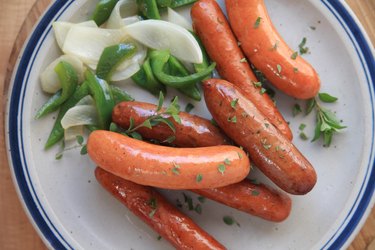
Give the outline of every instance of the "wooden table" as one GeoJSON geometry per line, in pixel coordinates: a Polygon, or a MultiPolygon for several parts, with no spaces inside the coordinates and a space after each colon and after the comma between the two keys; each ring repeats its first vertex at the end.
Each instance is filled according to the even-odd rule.
{"type": "MultiPolygon", "coordinates": [[[[0,116],[0,208],[0,249],[12,250],[19,249],[44,249],[46,248],[27,218],[16,193],[12,181],[6,157],[6,152],[4,143],[3,120],[3,114],[1,111],[0,116]]],[[[34,4],[35,4],[33,13],[39,13],[46,8],[50,0],[18,0],[8,1],[0,0],[0,8],[3,12],[0,16],[0,56],[0,83],[4,82],[7,69],[10,65],[8,60],[17,35],[22,24],[34,4]]],[[[347,1],[364,26],[375,45],[375,0],[347,0],[347,1]]],[[[366,222],[366,223],[349,248],[349,250],[375,249],[375,207],[366,222]]],[[[0,91],[1,97],[4,89],[4,84],[0,84],[0,91]]],[[[26,21],[24,25],[31,27],[33,23],[26,21]]],[[[34,15],[32,20],[36,19],[34,15]]]]}

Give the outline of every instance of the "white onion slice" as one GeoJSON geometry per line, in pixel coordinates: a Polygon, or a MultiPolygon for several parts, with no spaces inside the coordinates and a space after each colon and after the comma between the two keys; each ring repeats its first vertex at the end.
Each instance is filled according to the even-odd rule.
{"type": "Polygon", "coordinates": [[[84,77],[84,71],[85,69],[83,63],[77,57],[70,55],[62,55],[47,66],[40,76],[42,90],[45,92],[52,94],[56,93],[61,87],[61,85],[59,81],[59,79],[54,69],[59,62],[64,61],[70,64],[75,70],[78,76],[80,82],[83,81],[84,77]]]}
{"type": "Polygon", "coordinates": [[[70,127],[64,130],[64,139],[65,141],[76,140],[76,137],[80,135],[81,136],[83,136],[84,131],[83,130],[84,126],[80,125],[78,126],[76,126],[70,127]]]}
{"type": "Polygon", "coordinates": [[[192,27],[191,23],[184,17],[177,12],[172,9],[168,7],[168,22],[170,22],[180,26],[188,30],[193,30],[192,27]]]}
{"type": "Polygon", "coordinates": [[[118,44],[122,41],[124,41],[129,37],[124,29],[107,29],[87,27],[77,26],[73,26],[68,33],[65,40],[63,47],[63,52],[70,55],[75,55],[87,65],[91,68],[96,69],[97,64],[102,53],[105,48],[112,45],[118,44]]]}
{"type": "Polygon", "coordinates": [[[202,52],[196,40],[190,32],[183,28],[175,24],[160,20],[145,20],[126,26],[125,28],[130,36],[146,46],[154,49],[163,50],[170,50],[171,54],[177,57],[178,59],[193,63],[202,63],[203,59],[202,52]]]}
{"type": "Polygon", "coordinates": [[[86,96],[75,106],[69,109],[64,116],[61,121],[61,126],[65,129],[76,126],[83,125],[93,125],[97,124],[97,111],[91,96],[86,96]]]}
{"type": "MultiPolygon", "coordinates": [[[[121,28],[125,26],[124,21],[123,19],[128,17],[137,15],[138,11],[138,7],[136,1],[137,0],[122,0],[118,2],[117,3],[112,11],[110,16],[105,26],[109,29],[116,29],[121,28]]],[[[137,17],[138,21],[140,20],[137,17]]]]}
{"type": "Polygon", "coordinates": [[[64,42],[69,31],[74,25],[97,28],[98,27],[94,21],[92,20],[76,24],[67,22],[59,21],[54,22],[52,26],[53,26],[55,37],[58,45],[62,50],[64,42]]]}
{"type": "Polygon", "coordinates": [[[115,71],[113,75],[111,77],[111,81],[115,81],[115,82],[124,80],[128,79],[140,70],[140,65],[137,63],[133,63],[126,68],[120,71],[115,71]]]}

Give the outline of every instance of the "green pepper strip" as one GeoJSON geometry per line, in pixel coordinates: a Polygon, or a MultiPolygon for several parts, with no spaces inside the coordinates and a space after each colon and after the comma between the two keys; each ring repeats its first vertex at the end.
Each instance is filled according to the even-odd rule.
{"type": "Polygon", "coordinates": [[[107,47],[103,51],[100,57],[97,67],[96,71],[96,75],[100,78],[105,80],[109,83],[112,76],[117,67],[125,60],[130,57],[133,56],[136,51],[136,46],[132,43],[122,43],[124,44],[119,44],[107,47]]]}
{"type": "Polygon", "coordinates": [[[200,72],[186,76],[181,76],[183,77],[169,75],[164,72],[164,68],[168,61],[170,57],[170,53],[167,51],[152,51],[150,54],[151,63],[151,67],[155,76],[159,81],[168,86],[175,88],[182,88],[191,86],[207,77],[212,72],[216,65],[216,63],[212,63],[208,68],[200,72]]]}
{"type": "Polygon", "coordinates": [[[156,0],[137,0],[138,7],[143,16],[144,16],[149,19],[161,19],[157,4],[156,0]]]}
{"type": "MultiPolygon", "coordinates": [[[[198,43],[202,52],[203,58],[203,62],[199,64],[193,64],[194,68],[196,72],[199,72],[203,71],[209,67],[209,58],[207,53],[201,40],[200,39],[194,32],[190,32],[194,37],[198,43]]],[[[209,78],[209,76],[204,79],[205,80],[209,78]]]]}
{"type": "MultiPolygon", "coordinates": [[[[168,62],[169,74],[177,76],[188,76],[189,72],[186,68],[176,57],[172,56],[171,55],[168,62]]],[[[187,96],[197,101],[201,101],[201,94],[199,89],[196,84],[193,85],[188,87],[180,88],[178,90],[187,96]]]]}
{"type": "Polygon", "coordinates": [[[91,19],[95,21],[95,23],[99,26],[106,22],[110,16],[112,11],[119,0],[100,0],[97,4],[92,16],[91,19]]]}
{"type": "Polygon", "coordinates": [[[150,58],[148,57],[143,64],[140,70],[135,74],[131,77],[134,82],[141,87],[147,90],[151,93],[156,96],[158,96],[161,90],[165,95],[166,91],[166,87],[157,80],[154,75],[151,68],[150,62],[150,58]]]}
{"type": "Polygon", "coordinates": [[[186,5],[191,4],[197,1],[198,0],[172,0],[171,5],[168,7],[175,8],[180,7],[186,5]]]}
{"type": "Polygon", "coordinates": [[[62,104],[60,108],[59,113],[55,121],[53,128],[45,145],[45,149],[47,149],[51,147],[61,140],[64,136],[64,130],[61,124],[61,121],[64,116],[68,110],[76,105],[81,99],[89,94],[87,82],[84,82],[82,85],[78,86],[72,96],[70,96],[68,100],[62,104]]]}
{"type": "Polygon", "coordinates": [[[99,121],[98,128],[108,130],[111,120],[111,116],[114,105],[115,107],[115,102],[110,88],[106,81],[99,78],[94,75],[91,71],[87,70],[85,73],[85,76],[88,83],[89,91],[93,98],[95,102],[96,108],[98,115],[98,123],[99,121]]]}
{"type": "Polygon", "coordinates": [[[62,91],[58,92],[43,105],[38,111],[35,118],[38,119],[52,112],[57,110],[60,106],[62,104],[73,94],[78,84],[78,78],[77,74],[72,66],[68,62],[60,61],[54,69],[57,74],[62,87],[62,91]]]}
{"type": "Polygon", "coordinates": [[[117,87],[113,86],[110,86],[111,91],[115,102],[115,104],[125,101],[133,101],[136,100],[127,93],[121,89],[117,87]]]}
{"type": "Polygon", "coordinates": [[[169,7],[171,6],[172,2],[172,0],[156,0],[157,2],[157,6],[162,8],[169,7]]]}

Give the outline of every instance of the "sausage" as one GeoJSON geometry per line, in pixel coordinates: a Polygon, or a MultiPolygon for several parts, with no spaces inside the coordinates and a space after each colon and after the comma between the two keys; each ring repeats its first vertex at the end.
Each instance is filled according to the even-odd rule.
{"type": "MultiPolygon", "coordinates": [[[[271,221],[279,222],[286,219],[290,213],[291,209],[291,199],[286,195],[263,184],[255,184],[248,180],[241,181],[243,182],[233,184],[226,187],[207,189],[195,189],[191,191],[226,205],[258,217],[271,221]]],[[[220,133],[213,133],[214,136],[203,136],[199,137],[198,134],[192,138],[192,136],[184,135],[187,133],[194,134],[195,129],[191,132],[191,124],[199,124],[199,127],[206,125],[209,130],[214,130],[210,128],[211,124],[203,118],[197,117],[197,122],[192,115],[180,113],[182,124],[175,123],[176,129],[174,145],[178,147],[197,147],[197,145],[205,145],[208,141],[212,141],[211,145],[220,145],[225,143],[225,140],[214,140],[214,138],[221,138],[220,133]]],[[[130,117],[133,117],[135,126],[144,122],[146,118],[154,114],[155,105],[135,102],[123,102],[115,107],[113,114],[113,120],[118,124],[126,128],[129,126],[130,117]]],[[[153,139],[156,138],[160,140],[170,135],[170,130],[168,127],[154,126],[152,130],[147,128],[137,131],[145,138],[153,139]],[[163,133],[163,137],[159,136],[163,133]]]]}
{"type": "MultiPolygon", "coordinates": [[[[173,120],[175,119],[168,119],[173,123],[176,130],[175,133],[165,124],[161,123],[152,127],[152,129],[145,127],[140,128],[137,130],[145,139],[154,139],[162,142],[174,135],[175,139],[171,144],[181,147],[203,147],[228,144],[228,138],[221,133],[220,130],[209,121],[198,116],[189,114],[185,112],[180,112],[179,116],[181,120],[181,125],[173,120]]],[[[130,118],[134,119],[134,126],[140,125],[148,118],[156,113],[156,105],[140,102],[122,102],[115,106],[112,113],[112,121],[126,129],[130,127],[130,118]]]]}
{"type": "Polygon", "coordinates": [[[241,42],[241,47],[247,57],[254,66],[263,73],[268,80],[277,88],[290,96],[301,99],[308,99],[316,96],[320,88],[320,80],[318,75],[312,66],[299,55],[294,59],[293,50],[289,48],[274,26],[269,16],[263,0],[225,0],[226,7],[231,27],[237,38],[241,42]]]}
{"type": "Polygon", "coordinates": [[[292,202],[289,196],[263,184],[252,183],[249,179],[243,180],[245,181],[219,188],[208,189],[190,190],[202,196],[203,196],[239,210],[270,221],[280,222],[286,219],[290,214],[292,202]]]}
{"type": "Polygon", "coordinates": [[[313,188],[316,182],[317,178],[315,170],[309,162],[292,143],[283,136],[280,133],[268,120],[263,114],[258,111],[254,104],[250,101],[232,84],[224,80],[218,79],[208,79],[203,84],[205,100],[208,109],[218,124],[224,131],[236,144],[241,146],[248,152],[253,163],[280,188],[289,193],[299,195],[305,194],[313,188]],[[233,100],[236,100],[236,105],[232,107],[233,100]]]}
{"type": "Polygon", "coordinates": [[[88,155],[97,165],[110,172],[118,176],[139,184],[169,189],[190,189],[211,188],[224,186],[241,181],[247,176],[250,170],[249,158],[245,157],[245,152],[238,147],[226,145],[218,146],[194,148],[174,148],[151,144],[141,141],[114,132],[98,130],[91,133],[88,139],[87,146],[88,155]]]}
{"type": "Polygon", "coordinates": [[[288,125],[269,96],[265,93],[261,92],[261,88],[257,87],[255,83],[258,82],[248,63],[244,60],[245,56],[239,47],[236,39],[223,13],[215,0],[200,0],[194,4],[191,10],[191,15],[194,29],[202,41],[211,59],[216,62],[216,66],[220,76],[234,84],[243,91],[243,94],[256,105],[259,110],[269,119],[272,124],[280,130],[287,138],[292,139],[292,133],[288,125]]]}
{"type": "Polygon", "coordinates": [[[128,208],[133,213],[156,231],[160,236],[169,241],[172,245],[178,249],[225,249],[225,247],[217,241],[210,235],[193,222],[190,218],[179,211],[172,205],[161,195],[150,187],[142,186],[120,178],[100,168],[96,168],[95,172],[95,176],[99,183],[118,200],[128,208]]]}

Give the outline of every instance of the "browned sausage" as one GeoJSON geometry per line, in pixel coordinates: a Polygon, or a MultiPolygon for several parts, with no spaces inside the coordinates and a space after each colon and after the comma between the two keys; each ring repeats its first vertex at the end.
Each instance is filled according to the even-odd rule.
{"type": "Polygon", "coordinates": [[[100,168],[96,168],[95,173],[96,178],[101,185],[132,212],[152,228],[165,239],[169,241],[172,245],[178,249],[225,249],[225,247],[217,241],[210,235],[193,222],[190,218],[179,211],[173,206],[160,194],[151,188],[139,185],[120,178],[100,168]]]}
{"type": "Polygon", "coordinates": [[[241,47],[249,60],[253,63],[256,68],[260,70],[273,85],[287,94],[296,98],[304,99],[308,99],[316,96],[320,88],[320,80],[318,75],[312,66],[301,57],[294,53],[288,46],[282,37],[281,37],[272,23],[263,0],[225,0],[226,7],[231,26],[238,39],[241,43],[241,47]]]}
{"type": "MultiPolygon", "coordinates": [[[[161,123],[152,127],[152,129],[144,127],[137,130],[145,139],[154,139],[162,142],[166,140],[171,136],[175,136],[175,140],[171,143],[180,147],[203,147],[228,144],[227,139],[220,131],[218,128],[213,125],[207,120],[198,116],[189,114],[185,112],[180,112],[179,114],[181,121],[181,125],[173,120],[175,119],[169,119],[174,125],[176,130],[175,134],[166,124],[161,123]]],[[[156,114],[156,105],[140,102],[122,102],[115,106],[112,113],[112,120],[117,124],[126,129],[130,127],[130,119],[134,119],[134,126],[140,125],[149,117],[156,114]]]]}
{"type": "Polygon", "coordinates": [[[270,221],[280,222],[286,219],[290,214],[292,202],[289,196],[260,183],[258,184],[253,183],[249,180],[244,180],[244,181],[224,187],[211,189],[207,189],[191,190],[191,191],[203,196],[252,215],[257,216],[270,221]]]}
{"type": "Polygon", "coordinates": [[[285,138],[268,120],[262,113],[260,113],[253,103],[246,98],[234,85],[224,80],[218,79],[209,79],[203,83],[205,100],[208,108],[213,117],[228,136],[245,149],[256,166],[277,185],[287,192],[298,195],[305,194],[311,190],[314,186],[317,178],[315,170],[309,162],[290,141],[285,138]],[[233,108],[233,101],[237,102],[233,108]]]}
{"type": "Polygon", "coordinates": [[[191,12],[192,19],[194,28],[198,35],[201,39],[211,59],[216,62],[219,74],[225,79],[233,83],[242,90],[244,95],[255,104],[258,109],[268,118],[273,125],[279,129],[281,133],[291,140],[292,138],[292,133],[288,125],[272,101],[267,94],[262,92],[260,88],[256,86],[257,79],[253,73],[240,48],[223,13],[215,0],[200,0],[193,5],[191,12]]]}
{"type": "Polygon", "coordinates": [[[195,189],[220,187],[239,182],[246,178],[250,170],[250,166],[249,159],[245,156],[245,152],[239,148],[234,146],[225,145],[195,148],[174,148],[152,144],[141,141],[114,132],[98,130],[91,133],[88,138],[87,147],[88,154],[93,161],[99,166],[108,171],[116,175],[139,184],[169,189],[195,189]],[[222,171],[221,165],[231,165],[222,171]]]}

